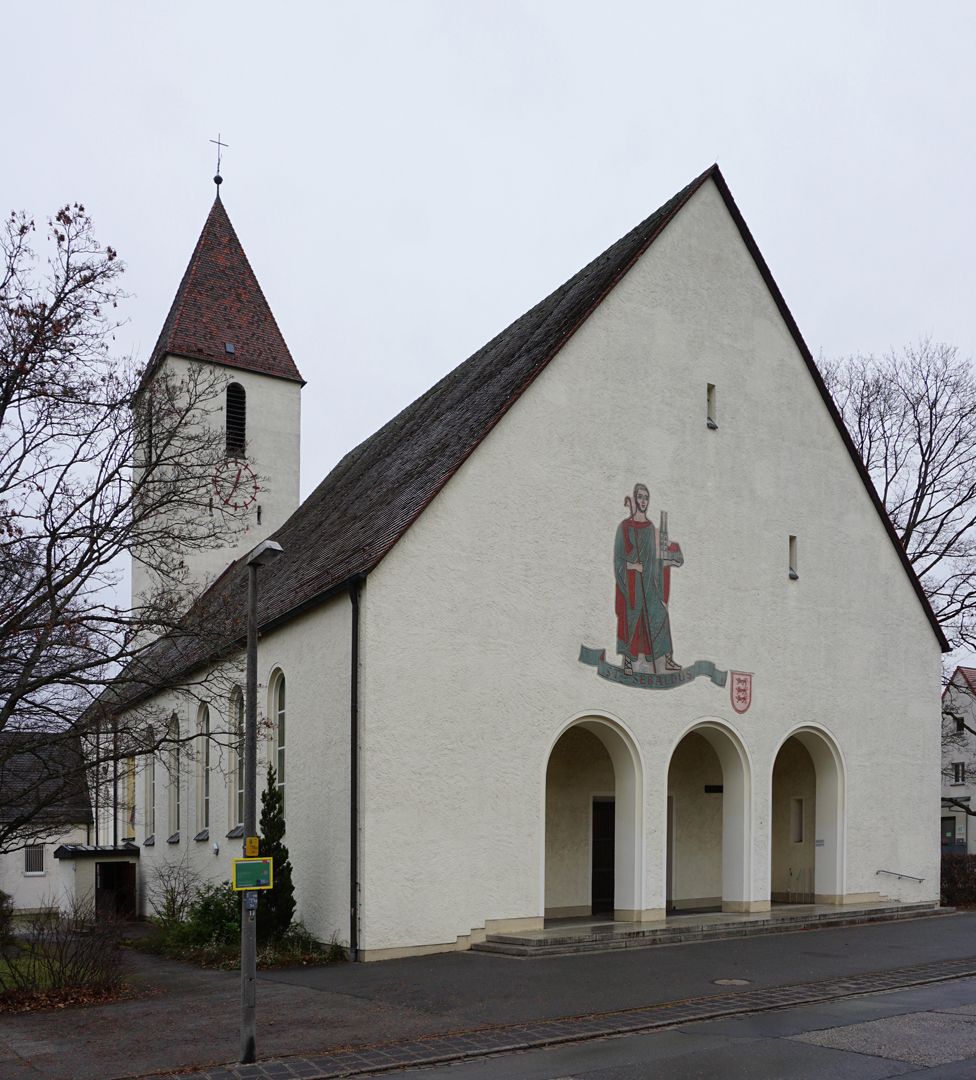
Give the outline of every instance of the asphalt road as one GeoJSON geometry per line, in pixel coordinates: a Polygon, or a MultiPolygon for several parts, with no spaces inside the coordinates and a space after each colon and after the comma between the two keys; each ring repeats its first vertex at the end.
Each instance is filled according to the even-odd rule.
{"type": "MultiPolygon", "coordinates": [[[[472,953],[457,953],[384,962],[263,972],[258,979],[258,1059],[285,1062],[347,1048],[382,1045],[487,1027],[629,1009],[690,998],[739,992],[742,987],[715,984],[720,979],[746,979],[750,991],[976,957],[976,912],[908,921],[585,955],[526,960],[472,953]]],[[[241,982],[237,973],[204,971],[186,964],[135,954],[127,957],[127,977],[136,992],[129,1000],[88,1008],[0,1016],[0,1079],[5,1080],[100,1080],[198,1070],[238,1060],[241,982]]],[[[843,1052],[794,1040],[784,1045],[789,1054],[826,1057],[843,1052]]],[[[683,1031],[646,1036],[648,1045],[686,1047],[690,1037],[683,1031]]],[[[565,1051],[590,1055],[596,1042],[565,1051]]],[[[606,1045],[630,1044],[630,1039],[606,1040],[606,1045]]],[[[484,1068],[496,1068],[493,1059],[484,1059],[484,1068]]],[[[777,1077],[776,1071],[751,1075],[777,1077]]],[[[671,1072],[649,1073],[670,1079],[671,1072]]]]}
{"type": "Polygon", "coordinates": [[[595,1040],[517,1054],[482,1058],[454,1065],[396,1072],[398,1080],[681,1080],[882,1080],[889,1077],[920,1078],[927,1080],[974,1080],[976,1076],[976,979],[965,979],[902,991],[847,998],[824,1004],[688,1025],[663,1031],[595,1040]]]}

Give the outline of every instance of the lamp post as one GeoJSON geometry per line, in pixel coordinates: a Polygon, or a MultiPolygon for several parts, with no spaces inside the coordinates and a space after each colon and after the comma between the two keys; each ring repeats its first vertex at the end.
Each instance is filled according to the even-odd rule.
{"type": "MultiPolygon", "coordinates": [[[[248,580],[244,754],[244,834],[242,855],[247,856],[247,838],[257,834],[256,791],[257,717],[257,604],[259,567],[268,565],[282,554],[282,547],[274,541],[264,540],[247,556],[248,580]]],[[[255,1062],[256,1052],[255,1019],[256,1013],[256,922],[257,892],[247,891],[242,893],[241,934],[241,979],[242,983],[241,1062],[246,1064],[255,1062]]]]}

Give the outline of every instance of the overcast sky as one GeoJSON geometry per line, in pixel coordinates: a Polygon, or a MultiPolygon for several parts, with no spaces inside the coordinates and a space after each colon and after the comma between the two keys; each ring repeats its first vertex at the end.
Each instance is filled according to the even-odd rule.
{"type": "Polygon", "coordinates": [[[127,264],[128,316],[121,347],[145,358],[153,345],[212,201],[216,133],[230,145],[223,159],[223,199],[304,377],[303,494],[312,488],[343,454],[717,159],[814,355],[884,350],[927,334],[976,354],[976,275],[973,254],[974,3],[964,2],[674,3],[553,0],[400,0],[396,2],[70,3],[34,2],[3,7],[7,130],[0,185],[5,205],[44,216],[66,200],[83,201],[127,264]]]}

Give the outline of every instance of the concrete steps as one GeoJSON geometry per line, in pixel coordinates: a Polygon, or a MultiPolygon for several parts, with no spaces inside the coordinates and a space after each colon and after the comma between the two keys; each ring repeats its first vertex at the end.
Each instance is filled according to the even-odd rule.
{"type": "Polygon", "coordinates": [[[546,957],[605,951],[788,932],[811,929],[849,926],[952,914],[954,909],[927,903],[910,904],[890,903],[869,907],[838,908],[827,911],[790,913],[781,909],[768,913],[739,916],[680,916],[666,921],[644,924],[615,922],[591,927],[555,926],[521,935],[507,934],[490,934],[483,942],[470,946],[474,951],[519,957],[546,957]]]}

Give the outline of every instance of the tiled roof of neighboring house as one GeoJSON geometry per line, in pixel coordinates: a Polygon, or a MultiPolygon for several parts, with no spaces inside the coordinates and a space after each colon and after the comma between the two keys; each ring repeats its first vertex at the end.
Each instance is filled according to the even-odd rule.
{"type": "MultiPolygon", "coordinates": [[[[949,647],[894,529],[794,321],[716,165],[711,167],[644,221],[516,321],[341,460],[275,535],[285,554],[262,571],[258,621],[265,630],[318,602],[356,577],[371,572],[455,472],[696,191],[708,180],[714,180],[784,319],[861,476],[943,649],[949,647]]],[[[246,566],[243,558],[229,567],[196,603],[194,611],[204,643],[242,639],[246,606],[246,566]]],[[[218,653],[191,636],[161,645],[151,660],[153,670],[170,678],[218,653]]]]}
{"type": "Polygon", "coordinates": [[[959,674],[965,682],[970,691],[976,694],[976,668],[961,666],[957,666],[953,678],[950,682],[954,681],[955,674],[959,674]]]}
{"type": "Polygon", "coordinates": [[[89,824],[93,819],[84,762],[78,737],[54,732],[6,731],[0,732],[0,823],[8,827],[17,823],[26,824],[31,821],[54,825],[89,824]]]}
{"type": "Polygon", "coordinates": [[[212,207],[190,260],[143,377],[144,384],[167,353],[288,379],[303,381],[218,194],[212,207]]]}

